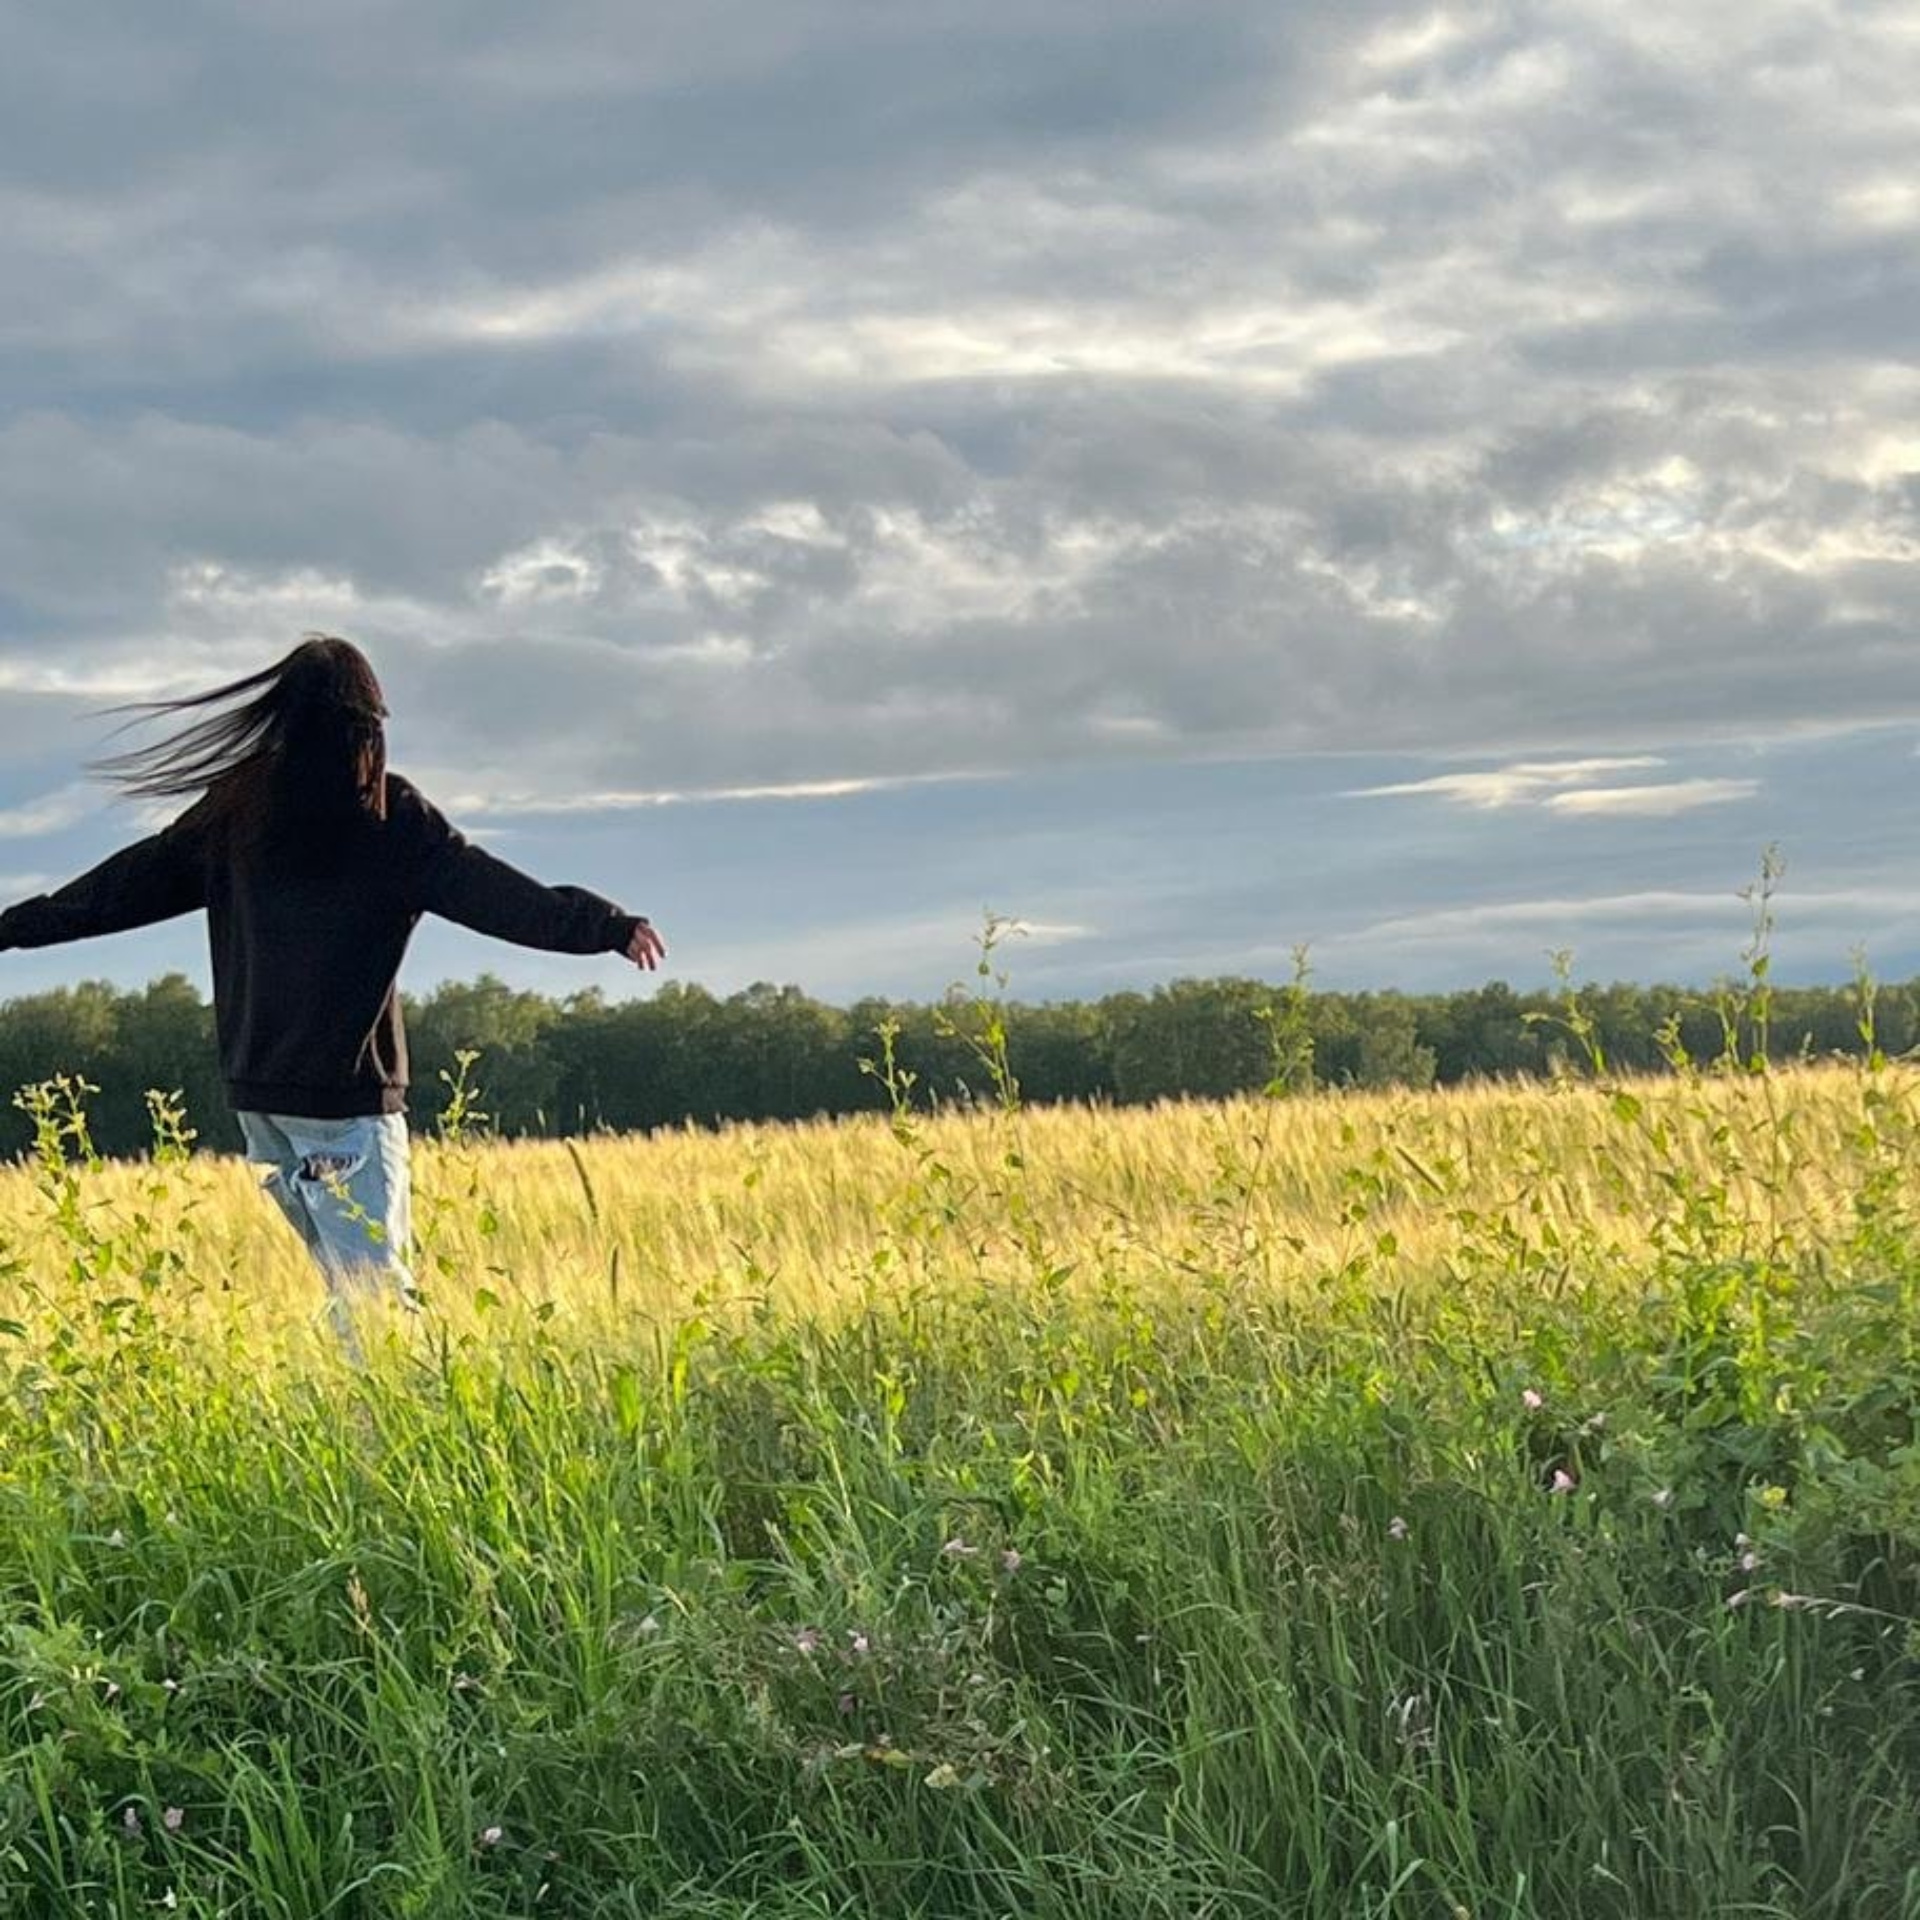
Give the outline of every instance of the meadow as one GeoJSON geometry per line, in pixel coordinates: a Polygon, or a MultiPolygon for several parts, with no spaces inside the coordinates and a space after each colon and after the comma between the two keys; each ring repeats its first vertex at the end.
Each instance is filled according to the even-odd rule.
{"type": "Polygon", "coordinates": [[[508,1146],[464,1124],[418,1158],[421,1315],[368,1318],[360,1367],[328,1339],[304,1258],[239,1163],[184,1153],[166,1102],[150,1160],[92,1164],[72,1085],[39,1090],[37,1156],[0,1174],[0,1917],[664,1916],[1423,1920],[1914,1920],[1920,1903],[1920,1069],[1873,1055],[1860,1065],[1713,1071],[1402,1096],[1325,1094],[1132,1111],[987,1109],[829,1124],[508,1146]]]}

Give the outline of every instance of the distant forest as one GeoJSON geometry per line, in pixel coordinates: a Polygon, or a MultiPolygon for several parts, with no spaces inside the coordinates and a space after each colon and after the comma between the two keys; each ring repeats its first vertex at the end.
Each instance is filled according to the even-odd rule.
{"type": "MultiPolygon", "coordinates": [[[[977,1043],[993,1018],[1004,1020],[1007,1056],[1023,1101],[1136,1103],[1274,1089],[1448,1085],[1477,1077],[1542,1076],[1583,1057],[1564,1027],[1562,995],[1518,992],[1500,982],[1450,994],[1333,993],[1235,978],[1192,980],[1092,1001],[1002,1005],[963,993],[932,1005],[865,999],[843,1009],[765,984],[725,997],[673,982],[648,999],[610,1003],[594,991],[557,1001],[486,976],[407,1001],[415,1124],[431,1131],[462,1049],[479,1052],[470,1074],[493,1128],[508,1137],[794,1119],[886,1108],[888,1091],[860,1062],[881,1060],[880,1029],[895,1027],[894,1055],[917,1106],[996,1098],[977,1043]]],[[[89,1101],[96,1146],[105,1154],[139,1153],[149,1142],[145,1089],[179,1091],[206,1148],[237,1149],[238,1140],[217,1069],[210,1005],[177,973],[131,992],[97,981],[12,1000],[0,1008],[0,1083],[9,1090],[62,1073],[80,1075],[102,1090],[89,1101]]],[[[1742,1053],[1754,1050],[1751,980],[1723,993],[1627,985],[1581,987],[1580,999],[1613,1068],[1660,1070],[1663,1027],[1702,1062],[1726,1052],[1729,1007],[1742,1053]]],[[[1766,1050],[1775,1058],[1863,1051],[1858,987],[1772,988],[1766,1050]]],[[[1920,980],[1878,989],[1875,1032],[1882,1051],[1903,1053],[1920,1039],[1920,980]]],[[[0,1153],[18,1153],[31,1137],[24,1115],[0,1101],[0,1153]]]]}

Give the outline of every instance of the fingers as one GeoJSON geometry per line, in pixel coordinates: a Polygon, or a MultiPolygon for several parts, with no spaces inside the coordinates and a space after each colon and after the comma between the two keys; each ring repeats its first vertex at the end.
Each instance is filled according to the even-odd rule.
{"type": "Polygon", "coordinates": [[[637,923],[625,957],[644,970],[655,970],[666,954],[665,943],[650,923],[643,918],[637,923]]]}

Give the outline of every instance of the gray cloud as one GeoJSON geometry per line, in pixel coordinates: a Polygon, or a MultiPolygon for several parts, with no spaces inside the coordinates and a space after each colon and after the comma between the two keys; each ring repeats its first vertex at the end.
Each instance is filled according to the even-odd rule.
{"type": "Polygon", "coordinates": [[[1916,38],[1905,9],[1862,6],[1837,23],[1785,4],[1249,7],[796,4],[643,10],[582,2],[538,10],[441,5],[41,11],[9,31],[0,338],[0,682],[77,712],[87,693],[230,672],[316,624],[362,638],[391,679],[412,759],[477,794],[676,791],[1310,748],[1566,752],[1912,713],[1920,479],[1916,38]]]}

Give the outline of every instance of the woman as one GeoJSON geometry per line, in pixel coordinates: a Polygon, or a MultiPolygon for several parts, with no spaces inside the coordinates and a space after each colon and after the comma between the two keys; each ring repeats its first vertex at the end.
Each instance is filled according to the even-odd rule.
{"type": "Polygon", "coordinates": [[[651,971],[666,952],[650,923],[581,888],[545,886],[468,842],[408,781],[386,770],[382,691],[366,658],[344,639],[311,635],[273,667],[199,695],[143,706],[142,713],[204,714],[162,740],[106,759],[99,769],[140,798],[199,797],[175,822],[60,889],[0,913],[0,949],[38,947],[134,928],[202,908],[208,913],[219,1053],[250,1158],[271,1168],[265,1184],[322,1269],[335,1323],[350,1342],[349,1296],[385,1281],[411,1301],[406,1046],[395,979],[409,938],[423,911],[521,945],[569,953],[614,952],[651,971]]]}

